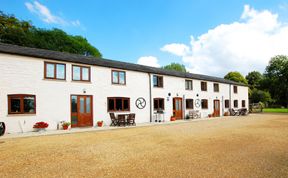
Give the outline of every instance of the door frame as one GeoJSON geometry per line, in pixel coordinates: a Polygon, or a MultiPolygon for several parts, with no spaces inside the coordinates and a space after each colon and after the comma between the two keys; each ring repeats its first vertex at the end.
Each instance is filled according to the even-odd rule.
{"type": "Polygon", "coordinates": [[[220,105],[220,100],[218,99],[214,99],[213,102],[213,109],[214,117],[220,117],[220,110],[221,112],[220,105]],[[219,112],[216,116],[215,111],[215,103],[218,102],[218,112],[219,112]]]}
{"type": "MultiPolygon", "coordinates": [[[[71,128],[76,128],[80,126],[72,126],[72,96],[77,96],[77,114],[78,112],[77,119],[78,119],[79,112],[78,111],[78,96],[90,96],[91,98],[90,104],[91,114],[92,126],[86,126],[89,127],[93,127],[94,123],[93,114],[93,95],[77,94],[71,94],[70,97],[70,118],[71,128]]],[[[84,125],[83,127],[85,127],[84,125]]]]}
{"type": "Polygon", "coordinates": [[[172,102],[172,112],[173,116],[177,119],[175,120],[183,120],[183,98],[181,97],[173,97],[172,102]],[[181,100],[181,117],[176,117],[176,115],[174,115],[174,111],[177,111],[175,110],[174,109],[174,103],[175,105],[175,109],[176,107],[176,101],[175,103],[176,99],[179,100],[181,100]]]}

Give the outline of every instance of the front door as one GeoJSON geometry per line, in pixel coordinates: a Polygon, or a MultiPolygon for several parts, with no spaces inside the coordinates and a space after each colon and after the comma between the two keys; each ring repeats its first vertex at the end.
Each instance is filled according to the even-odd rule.
{"type": "Polygon", "coordinates": [[[214,100],[214,117],[219,117],[220,115],[220,100],[214,100]]]}
{"type": "Polygon", "coordinates": [[[174,117],[178,120],[178,119],[182,119],[183,118],[182,113],[183,115],[182,106],[182,98],[180,98],[176,97],[178,98],[173,98],[173,113],[174,117]]]}
{"type": "Polygon", "coordinates": [[[93,98],[92,96],[84,95],[72,95],[71,98],[71,127],[82,127],[93,126],[93,114],[92,108],[93,98]]]}

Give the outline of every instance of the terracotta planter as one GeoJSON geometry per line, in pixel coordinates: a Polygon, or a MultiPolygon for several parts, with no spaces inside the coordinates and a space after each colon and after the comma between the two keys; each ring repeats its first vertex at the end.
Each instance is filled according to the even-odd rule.
{"type": "Polygon", "coordinates": [[[100,127],[104,126],[103,125],[103,122],[97,122],[97,126],[100,127]]]}
{"type": "Polygon", "coordinates": [[[210,114],[208,114],[208,117],[211,118],[213,116],[210,114]]]}
{"type": "Polygon", "coordinates": [[[67,130],[69,126],[65,125],[63,126],[63,130],[67,130]]]}
{"type": "Polygon", "coordinates": [[[175,117],[171,117],[170,120],[171,121],[175,121],[177,119],[175,117]]]}

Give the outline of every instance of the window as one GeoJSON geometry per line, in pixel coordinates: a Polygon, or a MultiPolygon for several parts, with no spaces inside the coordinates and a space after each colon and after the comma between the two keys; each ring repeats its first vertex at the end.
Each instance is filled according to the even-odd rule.
{"type": "Polygon", "coordinates": [[[111,111],[130,111],[130,98],[118,97],[110,97],[106,100],[108,100],[107,105],[108,105],[108,109],[109,113],[111,111]]]}
{"type": "Polygon", "coordinates": [[[119,71],[113,70],[112,73],[112,83],[115,84],[125,85],[126,83],[126,73],[123,71],[119,71]]]}
{"type": "Polygon", "coordinates": [[[162,88],[163,86],[163,76],[161,76],[153,75],[153,85],[154,87],[158,87],[162,88]]]}
{"type": "Polygon", "coordinates": [[[201,105],[202,109],[208,109],[208,100],[206,99],[202,99],[201,101],[201,105]]]}
{"type": "Polygon", "coordinates": [[[201,82],[201,91],[207,91],[207,82],[201,82]]]}
{"type": "Polygon", "coordinates": [[[72,80],[75,81],[90,81],[90,67],[86,67],[73,65],[72,68],[72,80]]]}
{"type": "Polygon", "coordinates": [[[245,100],[242,100],[242,106],[244,109],[245,105],[245,100]]]}
{"type": "Polygon", "coordinates": [[[230,104],[229,100],[225,100],[225,108],[231,108],[229,107],[230,105],[230,104]]]}
{"type": "Polygon", "coordinates": [[[36,99],[35,95],[31,95],[20,94],[16,95],[8,95],[8,114],[35,114],[36,112],[36,99]]]}
{"type": "Polygon", "coordinates": [[[193,109],[193,99],[186,99],[186,109],[193,109]]]}
{"type": "Polygon", "coordinates": [[[164,106],[164,99],[162,98],[154,98],[153,102],[154,110],[164,110],[165,109],[164,106]]]}
{"type": "Polygon", "coordinates": [[[234,93],[238,93],[238,89],[237,86],[233,86],[233,89],[234,93]]]}
{"type": "Polygon", "coordinates": [[[193,84],[192,80],[185,80],[185,89],[188,90],[193,90],[193,84]]]}
{"type": "Polygon", "coordinates": [[[56,63],[44,62],[44,78],[46,79],[50,79],[65,80],[66,78],[66,65],[64,64],[56,63]]]}
{"type": "Polygon", "coordinates": [[[217,83],[215,83],[213,84],[214,88],[214,92],[219,92],[219,84],[217,83]]]}
{"type": "Polygon", "coordinates": [[[237,108],[238,108],[238,100],[234,100],[234,107],[237,108]]]}

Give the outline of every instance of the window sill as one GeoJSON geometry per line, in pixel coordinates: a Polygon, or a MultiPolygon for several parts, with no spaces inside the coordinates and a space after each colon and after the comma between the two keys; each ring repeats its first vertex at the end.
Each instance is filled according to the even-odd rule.
{"type": "Polygon", "coordinates": [[[51,81],[62,82],[67,82],[67,80],[65,79],[56,79],[44,78],[43,80],[47,81],[51,81]]]}
{"type": "Polygon", "coordinates": [[[124,84],[112,83],[113,86],[126,86],[126,83],[124,84]]]}
{"type": "Polygon", "coordinates": [[[75,83],[73,82],[77,83],[81,83],[92,84],[92,82],[90,81],[83,81],[71,80],[71,82],[75,83]]]}
{"type": "Polygon", "coordinates": [[[114,110],[116,111],[106,111],[109,113],[119,113],[130,112],[130,110],[128,111],[129,110],[125,111],[127,110],[123,111],[118,111],[114,110]]]}
{"type": "Polygon", "coordinates": [[[19,117],[24,116],[36,116],[36,113],[30,114],[25,114],[27,113],[23,114],[11,114],[13,113],[7,115],[7,117],[21,116],[19,117]]]}

